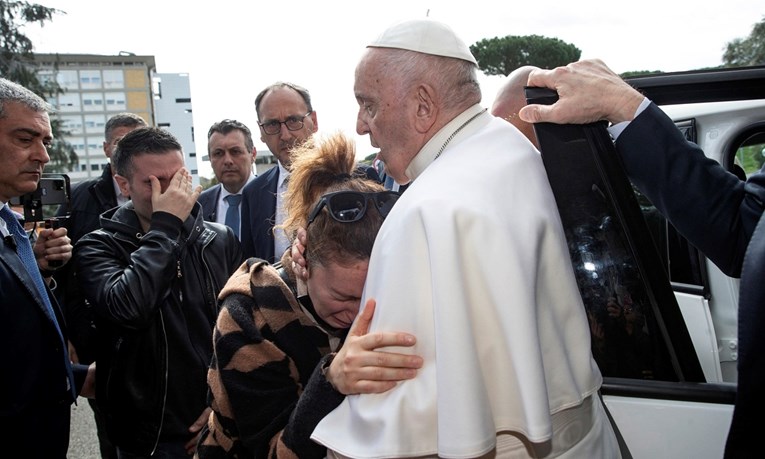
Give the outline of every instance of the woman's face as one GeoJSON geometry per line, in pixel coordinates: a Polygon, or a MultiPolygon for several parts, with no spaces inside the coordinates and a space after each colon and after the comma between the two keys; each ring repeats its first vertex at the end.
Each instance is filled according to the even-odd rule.
{"type": "Polygon", "coordinates": [[[319,317],[332,327],[343,329],[349,329],[359,310],[360,302],[368,267],[368,259],[363,260],[355,260],[350,263],[340,264],[336,262],[330,262],[326,266],[320,265],[312,266],[309,270],[309,277],[307,281],[308,292],[315,310],[319,317]]]}

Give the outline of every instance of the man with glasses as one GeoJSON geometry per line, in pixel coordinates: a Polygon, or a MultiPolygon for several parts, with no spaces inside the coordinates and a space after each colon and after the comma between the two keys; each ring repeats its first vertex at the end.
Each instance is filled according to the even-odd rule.
{"type": "Polygon", "coordinates": [[[292,83],[280,82],[269,86],[259,93],[255,100],[255,106],[258,117],[262,141],[267,145],[278,161],[277,165],[244,187],[242,194],[242,228],[241,235],[242,247],[245,257],[256,257],[272,262],[278,261],[289,246],[289,241],[282,231],[273,231],[275,225],[281,224],[286,218],[283,207],[283,194],[286,189],[291,163],[290,154],[295,147],[310,138],[318,129],[317,115],[313,110],[308,90],[292,83]]]}
{"type": "Polygon", "coordinates": [[[213,124],[208,131],[208,155],[218,184],[202,192],[199,198],[205,220],[225,224],[233,229],[238,238],[241,234],[241,211],[242,191],[245,185],[255,179],[254,164],[257,152],[253,142],[251,131],[247,126],[236,120],[225,119],[213,124]]]}

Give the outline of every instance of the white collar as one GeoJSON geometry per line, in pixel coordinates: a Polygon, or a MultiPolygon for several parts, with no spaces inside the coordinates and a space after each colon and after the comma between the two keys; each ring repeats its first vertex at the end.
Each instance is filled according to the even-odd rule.
{"type": "Polygon", "coordinates": [[[461,113],[442,128],[426,143],[412,160],[405,171],[406,176],[412,181],[416,179],[441,153],[448,143],[458,136],[461,137],[468,135],[479,126],[471,122],[486,110],[478,104],[476,104],[461,113]]]}

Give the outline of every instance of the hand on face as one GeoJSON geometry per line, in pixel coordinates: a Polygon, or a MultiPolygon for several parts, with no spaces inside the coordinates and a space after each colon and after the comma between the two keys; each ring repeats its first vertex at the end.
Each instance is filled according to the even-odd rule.
{"type": "Polygon", "coordinates": [[[202,190],[201,186],[192,189],[192,178],[189,172],[186,168],[181,168],[176,172],[166,190],[162,191],[159,180],[154,176],[150,176],[152,191],[152,208],[154,212],[162,211],[172,214],[184,221],[190,214],[202,190]]]}
{"type": "Polygon", "coordinates": [[[333,360],[327,372],[327,379],[337,391],[346,395],[364,393],[382,393],[394,387],[398,382],[414,378],[423,364],[423,359],[416,355],[387,352],[377,349],[390,346],[411,347],[415,345],[416,339],[412,334],[393,332],[378,332],[367,334],[375,309],[375,300],[369,299],[363,311],[359,315],[350,330],[345,342],[333,360]]]}

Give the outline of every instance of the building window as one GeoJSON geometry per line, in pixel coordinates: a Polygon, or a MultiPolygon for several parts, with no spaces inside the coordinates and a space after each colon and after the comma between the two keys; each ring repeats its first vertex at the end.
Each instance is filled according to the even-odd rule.
{"type": "Polygon", "coordinates": [[[190,103],[191,101],[191,99],[189,98],[176,98],[175,101],[177,103],[190,103]]]}
{"type": "Polygon", "coordinates": [[[56,105],[59,110],[63,112],[67,111],[72,112],[81,111],[81,106],[80,101],[79,94],[75,93],[65,93],[59,95],[56,105]]]}
{"type": "Polygon", "coordinates": [[[99,165],[97,164],[91,164],[91,171],[98,171],[99,169],[99,165]]]}
{"type": "Polygon", "coordinates": [[[102,111],[104,103],[103,93],[82,93],[83,105],[84,111],[102,111]]]}
{"type": "Polygon", "coordinates": [[[101,114],[93,114],[91,115],[85,115],[84,118],[85,132],[90,134],[99,133],[99,134],[103,132],[105,125],[105,116],[101,114]]]}
{"type": "Polygon", "coordinates": [[[122,70],[103,70],[103,84],[105,89],[111,89],[124,88],[124,74],[122,70]]]}
{"type": "Polygon", "coordinates": [[[99,89],[102,87],[101,74],[100,70],[80,70],[80,84],[82,89],[99,89]]]}
{"type": "Polygon", "coordinates": [[[79,82],[77,72],[76,70],[62,70],[57,73],[56,78],[57,82],[63,89],[74,90],[79,89],[79,82]]]}
{"type": "Polygon", "coordinates": [[[126,106],[126,100],[125,93],[105,93],[106,111],[125,111],[127,107],[126,106]]]}

